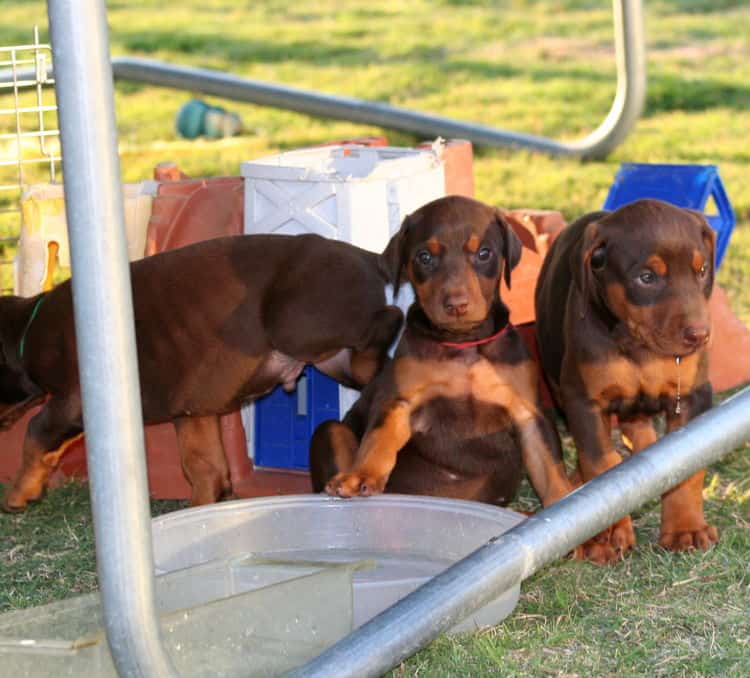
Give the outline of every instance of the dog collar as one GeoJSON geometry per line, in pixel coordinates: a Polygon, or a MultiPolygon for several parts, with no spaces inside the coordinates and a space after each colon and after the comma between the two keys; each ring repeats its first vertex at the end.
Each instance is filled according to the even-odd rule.
{"type": "Polygon", "coordinates": [[[21,338],[19,342],[19,357],[22,361],[23,358],[25,345],[26,336],[29,329],[38,312],[39,308],[41,304],[44,299],[44,295],[41,295],[35,304],[33,308],[29,318],[23,331],[21,338]]]}
{"type": "Polygon", "coordinates": [[[492,335],[481,339],[464,342],[448,342],[446,341],[440,342],[440,345],[453,348],[460,348],[460,349],[478,346],[490,343],[500,337],[507,331],[514,327],[509,321],[504,327],[492,335]]]}

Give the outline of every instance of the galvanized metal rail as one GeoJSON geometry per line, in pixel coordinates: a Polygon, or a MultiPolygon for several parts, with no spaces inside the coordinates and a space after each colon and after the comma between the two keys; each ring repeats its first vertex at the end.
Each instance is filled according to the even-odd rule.
{"type": "MultiPolygon", "coordinates": [[[[616,93],[610,110],[600,125],[584,138],[567,142],[519,132],[508,131],[483,124],[461,121],[361,99],[327,94],[245,78],[213,70],[182,66],[136,57],[118,57],[112,60],[112,70],[116,78],[222,97],[227,99],[286,109],[315,116],[353,121],[407,132],[428,137],[440,136],[467,139],[478,145],[493,147],[527,148],[555,155],[601,158],[607,156],[632,130],[642,111],[646,94],[646,55],[642,0],[613,0],[613,9],[617,80],[616,93]]],[[[0,73],[0,83],[8,75],[0,73]]]]}
{"type": "MultiPolygon", "coordinates": [[[[153,566],[135,346],[114,120],[111,71],[103,0],[52,0],[48,2],[58,89],[68,223],[72,251],[75,312],[99,572],[107,636],[118,671],[122,676],[172,676],[175,671],[162,643],[153,599],[153,566]]],[[[482,604],[574,547],[647,499],[654,497],[750,438],[750,389],[745,390],[640,454],[598,478],[505,535],[484,546],[295,672],[294,676],[375,676],[390,668],[482,604]]]]}
{"type": "Polygon", "coordinates": [[[657,496],[750,439],[750,387],[741,392],[640,453],[588,483],[572,494],[482,547],[358,629],[315,659],[290,674],[290,678],[361,678],[381,675],[475,610],[614,522],[646,501],[657,496]]]}
{"type": "Polygon", "coordinates": [[[163,645],[154,602],[154,572],[143,429],[121,183],[114,110],[106,12],[103,0],[48,0],[61,138],[66,212],[72,263],[75,321],[99,580],[107,639],[119,676],[176,676],[163,645]]]}
{"type": "Polygon", "coordinates": [[[310,91],[243,78],[211,70],[178,66],[151,60],[121,56],[113,60],[114,77],[223,97],[228,99],[287,109],[316,116],[348,120],[428,136],[464,138],[482,146],[527,148],[552,154],[598,158],[604,157],[628,135],[641,113],[646,95],[646,49],[641,0],[613,0],[617,78],[617,89],[611,109],[599,127],[582,139],[566,142],[418,112],[370,101],[310,91]]]}

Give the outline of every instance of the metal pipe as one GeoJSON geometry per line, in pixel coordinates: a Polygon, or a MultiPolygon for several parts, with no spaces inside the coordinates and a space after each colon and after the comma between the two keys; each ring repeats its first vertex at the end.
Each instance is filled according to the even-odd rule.
{"type": "Polygon", "coordinates": [[[114,77],[149,83],[155,85],[200,92],[234,100],[287,109],[315,116],[347,120],[400,130],[420,135],[466,138],[476,144],[494,147],[524,147],[552,154],[596,158],[604,157],[627,136],[641,113],[646,93],[646,63],[642,0],[613,0],[617,78],[616,94],[610,111],[600,126],[584,138],[569,142],[562,142],[543,137],[508,131],[484,125],[465,122],[354,98],[324,94],[240,77],[206,69],[184,67],[141,58],[120,57],[113,60],[114,77]]]}
{"type": "Polygon", "coordinates": [[[746,389],[644,450],[498,538],[491,541],[415,591],[291,674],[294,678],[360,677],[381,675],[475,610],[617,520],[646,501],[659,495],[744,442],[750,439],[750,387],[746,389]]]}
{"type": "MultiPolygon", "coordinates": [[[[113,72],[116,78],[138,81],[160,86],[203,93],[233,100],[286,109],[315,116],[346,120],[399,130],[423,136],[438,136],[468,139],[476,144],[493,147],[527,148],[555,155],[603,158],[625,139],[636,123],[642,111],[646,94],[646,55],[642,0],[613,0],[613,11],[617,76],[616,92],[611,109],[599,127],[583,138],[568,142],[457,120],[350,97],[332,95],[249,79],[207,69],[180,66],[158,61],[134,57],[119,57],[112,60],[113,72]]],[[[33,77],[33,71],[19,71],[19,76],[33,77]]],[[[12,76],[7,73],[0,73],[0,84],[12,76]]]]}
{"type": "Polygon", "coordinates": [[[106,632],[113,660],[120,676],[175,676],[170,659],[163,649],[154,601],[152,542],[131,293],[113,99],[113,86],[104,0],[48,0],[48,10],[54,60],[62,148],[67,220],[72,258],[74,310],[99,580],[106,632]]]}

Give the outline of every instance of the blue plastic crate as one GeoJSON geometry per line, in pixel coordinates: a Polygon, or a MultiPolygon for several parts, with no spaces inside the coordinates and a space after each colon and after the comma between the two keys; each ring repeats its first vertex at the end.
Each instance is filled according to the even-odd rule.
{"type": "Polygon", "coordinates": [[[716,267],[718,268],[726,251],[735,222],[735,215],[720,177],[717,166],[697,164],[667,164],[623,163],[616,176],[603,207],[608,210],[613,210],[636,200],[644,198],[655,198],[682,207],[694,209],[703,212],[712,228],[716,231],[716,267]],[[705,214],[705,208],[709,198],[713,199],[719,214],[705,214]]]}
{"type": "Polygon", "coordinates": [[[308,452],[309,442],[316,427],[327,419],[339,419],[339,384],[309,365],[299,380],[295,391],[288,393],[279,386],[266,396],[255,401],[255,413],[254,417],[255,437],[254,464],[259,467],[280,468],[302,470],[308,469],[308,452]]]}

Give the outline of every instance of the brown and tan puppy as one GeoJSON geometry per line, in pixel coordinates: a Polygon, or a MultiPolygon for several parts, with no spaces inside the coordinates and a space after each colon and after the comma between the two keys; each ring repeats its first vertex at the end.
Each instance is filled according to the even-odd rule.
{"type": "MultiPolygon", "coordinates": [[[[403,319],[400,309],[385,304],[385,288],[388,278],[378,255],[349,245],[315,236],[250,235],[219,238],[162,253],[130,264],[144,423],[174,422],[185,473],[192,486],[192,505],[215,501],[231,489],[228,467],[221,439],[218,415],[229,412],[280,384],[291,390],[306,362],[349,385],[363,385],[378,371],[403,319]]],[[[3,509],[16,512],[40,497],[68,442],[82,432],[82,414],[70,282],[34,298],[0,297],[0,423],[8,425],[33,404],[46,400],[42,410],[30,420],[23,447],[22,468],[4,498],[3,509]]]]}
{"type": "MultiPolygon", "coordinates": [[[[590,213],[568,226],[555,241],[543,265],[536,291],[537,337],[543,368],[557,400],[563,410],[578,451],[579,472],[584,483],[622,461],[611,440],[611,417],[616,414],[623,436],[636,453],[656,440],[652,416],[664,413],[668,431],[673,431],[711,406],[712,390],[708,378],[706,346],[711,332],[708,304],[714,277],[714,233],[702,215],[655,200],[639,200],[615,211],[590,213]]],[[[693,548],[707,549],[717,541],[717,530],[705,522],[702,505],[703,470],[662,496],[661,546],[677,551],[693,548]]],[[[597,562],[612,562],[635,545],[635,537],[630,517],[626,517],[584,546],[588,557],[597,562]]]]}
{"type": "Polygon", "coordinates": [[[520,258],[520,242],[498,210],[465,197],[451,196],[431,202],[407,217],[383,254],[395,282],[410,281],[416,296],[393,361],[369,384],[342,422],[326,422],[318,428],[311,444],[311,472],[314,490],[346,497],[387,492],[426,494],[504,504],[511,500],[521,482],[524,465],[544,505],[550,505],[573,489],[563,469],[558,436],[540,409],[537,390],[537,370],[521,337],[508,321],[508,311],[498,295],[501,276],[510,284],[510,271],[520,258]]]}

